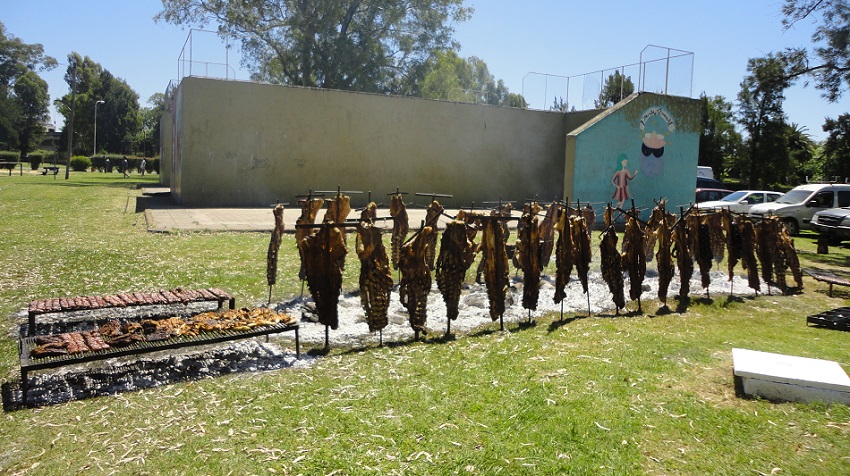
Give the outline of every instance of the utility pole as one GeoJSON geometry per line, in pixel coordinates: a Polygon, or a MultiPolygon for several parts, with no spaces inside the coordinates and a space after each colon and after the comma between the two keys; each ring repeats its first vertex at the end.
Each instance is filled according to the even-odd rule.
{"type": "Polygon", "coordinates": [[[76,58],[71,58],[70,63],[72,70],[72,100],[68,141],[68,151],[65,175],[65,179],[69,180],[69,173],[71,158],[73,150],[73,130],[75,106],[76,75],[77,67],[76,58]]]}

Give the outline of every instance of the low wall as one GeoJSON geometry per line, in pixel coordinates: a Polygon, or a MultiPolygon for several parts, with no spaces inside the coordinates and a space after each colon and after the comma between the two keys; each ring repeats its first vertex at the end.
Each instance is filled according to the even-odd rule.
{"type": "MultiPolygon", "coordinates": [[[[188,206],[267,206],[276,202],[296,202],[295,196],[314,190],[349,190],[372,191],[375,202],[386,202],[385,195],[399,188],[403,191],[452,194],[455,198],[442,201],[451,207],[502,199],[519,201],[536,197],[546,201],[561,197],[564,189],[565,138],[569,114],[337,91],[188,77],[183,79],[177,91],[172,118],[174,128],[171,185],[176,202],[188,206]]],[[[355,206],[367,200],[365,195],[352,197],[355,206]]],[[[425,204],[427,198],[409,199],[425,204]]]]}

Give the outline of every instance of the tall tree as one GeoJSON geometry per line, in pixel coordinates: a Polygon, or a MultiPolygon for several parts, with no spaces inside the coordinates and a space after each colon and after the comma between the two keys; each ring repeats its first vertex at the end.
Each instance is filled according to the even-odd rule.
{"type": "MultiPolygon", "coordinates": [[[[90,154],[94,145],[94,113],[97,106],[97,149],[117,153],[128,154],[133,152],[137,142],[137,135],[141,128],[141,118],[139,114],[138,94],[123,80],[115,77],[107,70],[87,56],[84,58],[74,51],[70,57],[76,60],[76,96],[74,122],[74,141],[75,153],[90,154]],[[97,101],[105,102],[96,106],[97,101]]],[[[53,102],[59,111],[65,118],[68,125],[70,117],[71,92],[53,102]]],[[[72,82],[72,71],[70,65],[64,77],[70,88],[72,82]]],[[[67,144],[66,132],[64,129],[60,141],[63,145],[67,144]]]]}
{"type": "Polygon", "coordinates": [[[152,107],[143,107],[140,112],[142,120],[142,128],[141,135],[137,140],[142,146],[143,156],[150,157],[157,155],[160,147],[160,123],[162,115],[165,109],[166,97],[164,93],[155,93],[147,101],[152,107]]]}
{"type": "Polygon", "coordinates": [[[710,166],[717,175],[723,175],[726,170],[734,168],[734,160],[738,157],[742,144],[741,134],[734,127],[734,116],[731,103],[726,101],[723,96],[707,97],[704,92],[700,98],[703,103],[701,124],[702,123],[699,147],[699,156],[698,161],[699,165],[710,166]]]}
{"type": "Polygon", "coordinates": [[[463,6],[463,0],[314,0],[248,0],[238,1],[212,0],[163,0],[163,9],[154,19],[178,25],[201,26],[211,23],[216,24],[220,34],[237,36],[241,42],[246,65],[265,80],[276,83],[337,89],[394,93],[409,86],[412,74],[418,74],[431,51],[455,48],[452,24],[468,19],[473,9],[463,6]]]}
{"type": "Polygon", "coordinates": [[[801,183],[805,182],[807,176],[816,175],[813,173],[813,164],[816,145],[807,131],[807,128],[796,123],[792,123],[787,126],[785,134],[789,157],[789,168],[786,183],[791,184],[801,183]]]}
{"type": "MultiPolygon", "coordinates": [[[[24,75],[28,76],[19,87],[23,88],[30,93],[29,85],[33,85],[36,79],[30,74],[39,71],[52,69],[56,64],[56,60],[49,56],[44,55],[42,44],[27,44],[7,32],[4,24],[0,21],[0,144],[8,147],[19,144],[20,131],[16,128],[23,123],[28,122],[22,116],[28,109],[31,116],[35,114],[30,108],[39,102],[35,96],[28,96],[27,100],[33,100],[37,102],[26,104],[21,102],[22,98],[15,92],[15,86],[24,75]]],[[[43,104],[43,113],[47,113],[47,105],[43,104]]]]}
{"type": "Polygon", "coordinates": [[[523,107],[528,106],[520,95],[510,93],[502,80],[496,80],[484,61],[474,56],[466,59],[460,58],[454,50],[436,52],[426,64],[426,74],[421,82],[420,93],[423,98],[448,100],[458,102],[479,103],[517,107],[523,107]]]}
{"type": "Polygon", "coordinates": [[[621,75],[620,71],[616,71],[607,77],[601,89],[599,97],[594,102],[596,108],[601,109],[613,106],[624,98],[633,93],[635,88],[630,76],[621,75]]]}
{"type": "Polygon", "coordinates": [[[824,142],[823,153],[824,157],[823,174],[825,178],[833,178],[837,177],[842,181],[846,178],[850,178],[850,161],[847,160],[850,155],[850,114],[845,113],[840,115],[835,119],[827,118],[823,126],[823,130],[829,134],[824,142]]]}
{"type": "Polygon", "coordinates": [[[785,0],[782,11],[784,17],[782,23],[787,30],[803,19],[809,19],[817,26],[811,38],[814,45],[813,51],[809,52],[806,48],[794,48],[786,50],[784,54],[794,60],[788,74],[792,77],[807,75],[813,78],[817,88],[822,90],[825,98],[831,102],[837,101],[850,84],[850,6],[846,0],[785,0]]]}
{"type": "Polygon", "coordinates": [[[744,173],[750,187],[762,188],[775,183],[787,175],[788,161],[788,150],[785,142],[784,133],[786,129],[785,116],[783,109],[784,92],[791,84],[791,80],[786,73],[787,62],[780,56],[769,54],[763,58],[753,58],[749,60],[747,69],[750,74],[743,79],[737,100],[738,106],[738,120],[748,135],[746,142],[748,155],[748,166],[744,173]]]}
{"type": "Polygon", "coordinates": [[[33,71],[27,71],[16,79],[14,87],[15,96],[20,107],[20,114],[16,122],[17,138],[16,142],[20,153],[21,161],[25,161],[29,152],[36,149],[45,131],[45,124],[49,117],[48,108],[49,100],[47,83],[33,71]]]}

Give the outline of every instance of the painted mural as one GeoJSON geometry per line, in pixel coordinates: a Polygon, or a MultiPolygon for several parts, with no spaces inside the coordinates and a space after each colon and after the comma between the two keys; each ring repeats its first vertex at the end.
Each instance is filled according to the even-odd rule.
{"type": "Polygon", "coordinates": [[[575,139],[568,141],[568,161],[574,152],[573,173],[568,179],[564,195],[592,203],[608,203],[624,208],[631,207],[631,200],[648,214],[656,200],[666,199],[671,207],[688,206],[694,196],[699,134],[699,102],[693,99],[658,95],[651,93],[640,93],[607,111],[597,120],[577,129],[569,135],[575,139]]]}

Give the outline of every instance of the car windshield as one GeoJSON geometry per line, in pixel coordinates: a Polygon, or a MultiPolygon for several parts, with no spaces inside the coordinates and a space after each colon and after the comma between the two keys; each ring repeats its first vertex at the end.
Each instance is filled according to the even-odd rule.
{"type": "Polygon", "coordinates": [[[730,194],[723,198],[721,201],[732,202],[736,202],[744,198],[747,194],[747,192],[743,191],[738,191],[730,194]]]}
{"type": "Polygon", "coordinates": [[[801,203],[813,192],[805,190],[791,190],[774,203],[791,204],[796,204],[801,203]]]}

